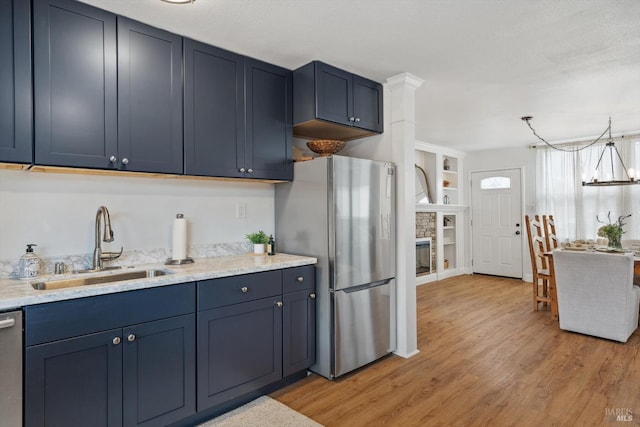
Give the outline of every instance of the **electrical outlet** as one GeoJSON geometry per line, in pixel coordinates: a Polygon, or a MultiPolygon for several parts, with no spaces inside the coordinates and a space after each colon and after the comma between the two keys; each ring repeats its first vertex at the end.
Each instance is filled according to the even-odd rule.
{"type": "Polygon", "coordinates": [[[237,202],[236,207],[236,218],[239,219],[246,219],[247,217],[247,203],[245,202],[237,202]]]}

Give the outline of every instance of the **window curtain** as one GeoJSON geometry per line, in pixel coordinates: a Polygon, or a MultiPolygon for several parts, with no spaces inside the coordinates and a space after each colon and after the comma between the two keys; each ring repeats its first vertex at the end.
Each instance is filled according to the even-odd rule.
{"type": "MultiPolygon", "coordinates": [[[[633,215],[625,220],[623,239],[640,239],[640,184],[632,185],[604,187],[583,187],[580,182],[592,180],[597,162],[605,147],[606,141],[575,152],[564,152],[544,146],[536,146],[536,211],[540,214],[549,214],[554,215],[558,238],[562,241],[581,239],[596,239],[598,227],[603,225],[598,220],[608,222],[607,216],[609,212],[613,223],[620,216],[633,215]]],[[[633,169],[636,178],[640,177],[640,134],[615,138],[613,139],[627,169],[633,169]]],[[[608,148],[603,157],[600,171],[604,171],[604,175],[597,178],[610,180],[611,161],[608,148]]],[[[618,159],[614,158],[614,171],[615,179],[622,179],[626,178],[618,159]]],[[[565,149],[579,148],[587,143],[573,145],[566,144],[559,146],[565,149]]]]}

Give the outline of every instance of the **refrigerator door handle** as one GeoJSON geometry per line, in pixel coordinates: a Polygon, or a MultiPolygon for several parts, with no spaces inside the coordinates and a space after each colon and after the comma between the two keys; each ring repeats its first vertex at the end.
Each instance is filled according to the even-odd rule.
{"type": "Polygon", "coordinates": [[[335,290],[338,291],[342,291],[346,293],[350,293],[357,292],[362,290],[371,288],[387,284],[393,279],[391,278],[383,280],[382,280],[362,285],[346,288],[335,290]]]}

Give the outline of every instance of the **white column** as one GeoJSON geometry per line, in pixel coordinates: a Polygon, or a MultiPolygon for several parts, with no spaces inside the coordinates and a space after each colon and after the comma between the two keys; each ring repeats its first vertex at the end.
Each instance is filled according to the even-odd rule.
{"type": "Polygon", "coordinates": [[[387,84],[391,97],[391,126],[392,160],[397,166],[397,272],[396,276],[397,286],[397,348],[395,353],[403,357],[410,357],[418,353],[417,342],[417,325],[415,271],[415,128],[415,91],[424,81],[408,73],[404,73],[387,79],[387,84]]]}

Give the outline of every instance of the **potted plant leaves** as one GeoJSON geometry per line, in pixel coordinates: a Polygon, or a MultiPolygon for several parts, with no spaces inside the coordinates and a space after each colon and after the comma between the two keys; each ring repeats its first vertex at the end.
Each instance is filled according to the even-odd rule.
{"type": "Polygon", "coordinates": [[[265,245],[268,241],[268,236],[261,229],[260,231],[247,234],[246,237],[254,246],[254,254],[263,254],[265,251],[265,245]]]}

